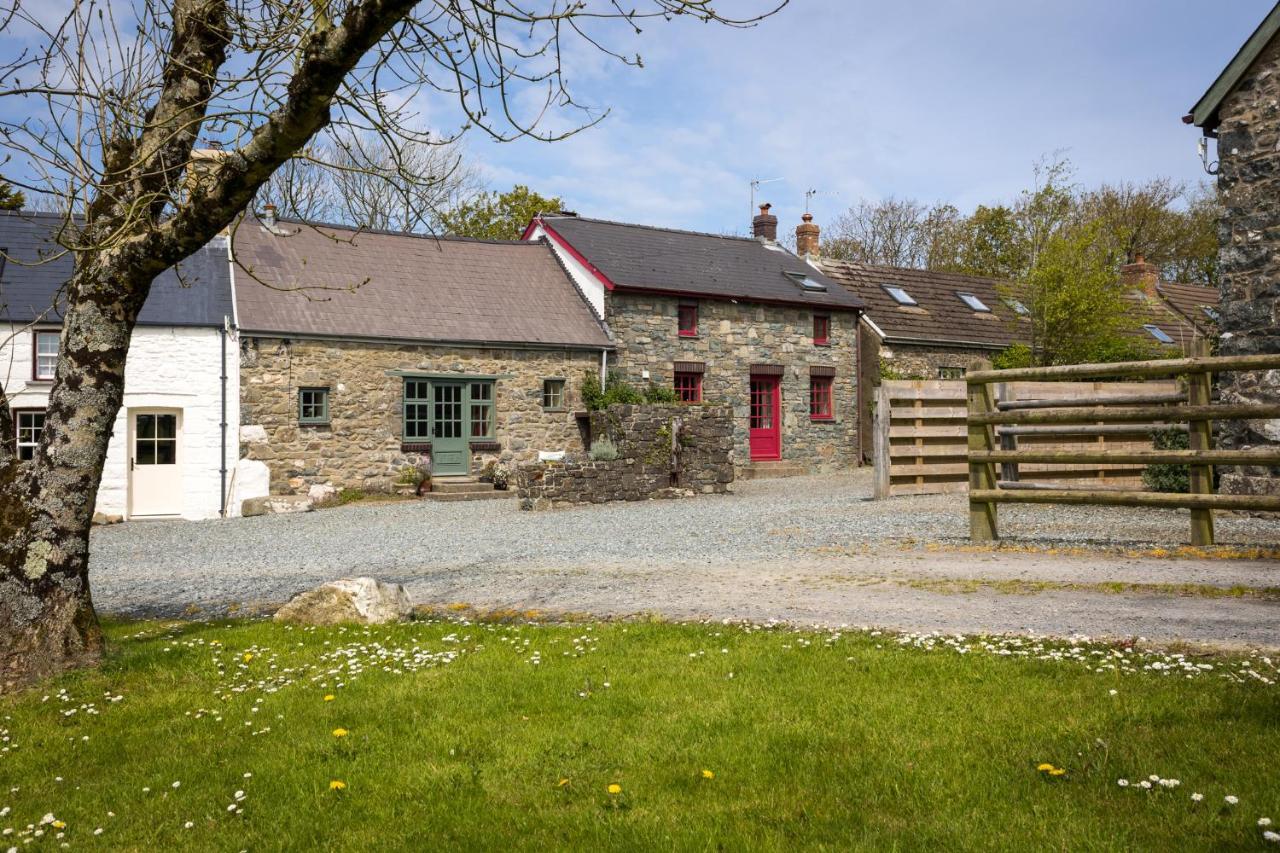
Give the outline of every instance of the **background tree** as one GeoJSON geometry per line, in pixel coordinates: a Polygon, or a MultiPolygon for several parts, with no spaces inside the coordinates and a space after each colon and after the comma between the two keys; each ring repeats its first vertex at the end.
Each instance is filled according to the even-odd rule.
{"type": "Polygon", "coordinates": [[[542,196],[523,185],[517,185],[509,191],[502,193],[488,192],[482,193],[443,213],[440,223],[441,229],[448,234],[486,239],[516,240],[520,238],[532,218],[539,213],[553,213],[562,209],[563,203],[559,197],[542,196]]]}
{"type": "MultiPolygon", "coordinates": [[[[68,285],[59,356],[40,443],[31,463],[19,463],[9,442],[0,442],[0,691],[100,656],[102,641],[88,586],[89,527],[113,423],[121,405],[128,340],[155,277],[233,224],[277,168],[320,143],[380,134],[391,146],[436,140],[420,131],[420,104],[440,95],[451,99],[461,129],[475,129],[502,141],[525,135],[553,141],[601,120],[606,113],[577,103],[568,86],[566,67],[582,49],[601,49],[621,62],[639,66],[641,58],[606,47],[619,31],[635,35],[648,22],[685,16],[737,26],[753,24],[761,15],[727,18],[707,0],[646,0],[629,6],[549,0],[334,0],[306,4],[284,0],[80,0],[63,15],[47,5],[0,0],[0,28],[26,36],[30,48],[0,67],[0,133],[6,140],[5,179],[22,189],[57,193],[80,216],[59,233],[60,244],[76,258],[68,285]],[[577,113],[573,121],[546,132],[538,129],[549,111],[577,113]],[[221,150],[201,154],[214,141],[221,150]]],[[[0,388],[0,436],[13,434],[8,404],[0,388]]]]}
{"type": "Polygon", "coordinates": [[[23,208],[26,203],[25,195],[20,191],[15,189],[7,182],[0,180],[0,210],[19,210],[23,208]]]}

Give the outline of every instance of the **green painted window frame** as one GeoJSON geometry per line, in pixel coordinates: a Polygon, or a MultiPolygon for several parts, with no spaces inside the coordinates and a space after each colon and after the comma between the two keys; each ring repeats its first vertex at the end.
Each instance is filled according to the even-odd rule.
{"type": "Polygon", "coordinates": [[[431,442],[434,435],[433,410],[433,387],[437,384],[461,384],[463,388],[464,437],[470,441],[492,440],[495,436],[496,384],[493,379],[476,379],[463,376],[456,377],[438,376],[403,376],[401,439],[407,443],[431,442]],[[475,431],[477,422],[483,426],[483,433],[475,431]]]}
{"type": "Polygon", "coordinates": [[[548,377],[543,380],[542,397],[542,408],[546,411],[565,411],[567,407],[567,379],[560,377],[548,377]]]}
{"type": "Polygon", "coordinates": [[[298,423],[304,425],[326,425],[330,423],[330,388],[326,386],[306,386],[298,388],[298,423]],[[316,399],[308,400],[308,395],[318,395],[318,403],[316,399]],[[316,412],[317,406],[320,411],[316,412]],[[307,414],[310,408],[311,413],[307,414]]]}

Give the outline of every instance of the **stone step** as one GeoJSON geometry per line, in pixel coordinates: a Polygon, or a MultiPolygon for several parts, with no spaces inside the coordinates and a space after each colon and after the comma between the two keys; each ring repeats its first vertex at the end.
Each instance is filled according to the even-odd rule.
{"type": "Polygon", "coordinates": [[[456,477],[445,478],[432,478],[432,493],[461,493],[484,492],[493,491],[493,483],[483,483],[472,477],[456,477]]]}
{"type": "Polygon", "coordinates": [[[483,500],[508,499],[516,497],[516,490],[497,490],[491,489],[487,491],[459,492],[432,492],[424,495],[422,499],[442,502],[472,501],[483,500]]]}
{"type": "Polygon", "coordinates": [[[802,476],[808,473],[806,467],[798,463],[783,461],[766,461],[764,462],[754,462],[744,466],[736,473],[739,479],[747,480],[802,476]]]}

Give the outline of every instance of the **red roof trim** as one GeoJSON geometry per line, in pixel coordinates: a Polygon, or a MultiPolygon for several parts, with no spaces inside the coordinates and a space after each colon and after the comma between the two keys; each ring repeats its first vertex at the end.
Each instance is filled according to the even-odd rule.
{"type": "Polygon", "coordinates": [[[616,285],[584,256],[579,252],[561,235],[553,229],[547,221],[539,217],[535,217],[526,229],[522,239],[528,240],[534,228],[540,225],[551,240],[566,251],[573,258],[582,265],[610,291],[614,290],[616,285]]]}

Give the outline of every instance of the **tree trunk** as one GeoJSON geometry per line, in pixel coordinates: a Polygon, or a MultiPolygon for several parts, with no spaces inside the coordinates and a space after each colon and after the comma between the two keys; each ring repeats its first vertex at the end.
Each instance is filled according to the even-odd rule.
{"type": "Polygon", "coordinates": [[[89,538],[94,506],[114,422],[122,403],[126,355],[133,324],[157,271],[155,261],[130,257],[128,248],[102,258],[86,255],[70,282],[57,372],[50,396],[41,442],[33,462],[20,463],[10,455],[0,468],[0,693],[9,692],[65,669],[96,661],[102,653],[102,637],[91,599],[88,578],[89,538]]]}

